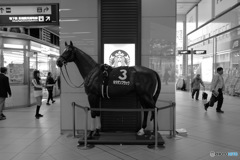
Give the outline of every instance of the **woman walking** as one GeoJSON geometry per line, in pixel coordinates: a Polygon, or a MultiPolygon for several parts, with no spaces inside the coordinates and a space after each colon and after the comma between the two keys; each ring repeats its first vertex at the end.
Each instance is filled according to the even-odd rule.
{"type": "Polygon", "coordinates": [[[53,86],[54,86],[56,82],[57,81],[52,78],[52,73],[50,72],[48,72],[48,75],[46,81],[46,87],[48,91],[48,96],[47,103],[45,104],[50,105],[49,101],[51,100],[53,104],[55,101],[54,99],[53,101],[53,86]]]}
{"type": "Polygon", "coordinates": [[[33,75],[32,83],[34,86],[34,96],[36,99],[37,106],[36,108],[36,112],[35,116],[37,120],[38,119],[41,117],[43,117],[43,115],[39,114],[40,108],[42,104],[42,99],[43,93],[42,95],[43,86],[41,82],[40,74],[39,70],[34,70],[33,75]]]}

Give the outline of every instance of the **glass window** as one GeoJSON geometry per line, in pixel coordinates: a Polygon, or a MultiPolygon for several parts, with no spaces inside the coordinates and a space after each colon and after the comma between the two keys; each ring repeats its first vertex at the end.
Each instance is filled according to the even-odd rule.
{"type": "Polygon", "coordinates": [[[3,50],[3,55],[1,56],[1,60],[3,64],[2,66],[7,67],[8,69],[8,74],[10,83],[23,83],[24,81],[24,56],[23,51],[17,50],[3,50]]]}
{"type": "Polygon", "coordinates": [[[45,81],[47,77],[47,73],[49,72],[49,60],[48,55],[40,53],[38,53],[37,58],[38,63],[38,67],[37,67],[40,72],[40,75],[43,83],[45,84],[45,81]]]}

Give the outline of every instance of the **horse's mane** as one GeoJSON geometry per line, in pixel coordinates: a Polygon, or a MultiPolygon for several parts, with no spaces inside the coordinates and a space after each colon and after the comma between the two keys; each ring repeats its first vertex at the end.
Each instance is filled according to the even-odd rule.
{"type": "Polygon", "coordinates": [[[91,66],[94,67],[97,65],[99,64],[95,61],[94,60],[94,59],[83,51],[78,48],[74,46],[75,49],[86,58],[91,66]]]}

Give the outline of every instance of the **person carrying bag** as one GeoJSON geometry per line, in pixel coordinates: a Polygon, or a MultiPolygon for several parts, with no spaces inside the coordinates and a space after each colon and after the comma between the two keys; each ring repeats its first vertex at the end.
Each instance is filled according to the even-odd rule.
{"type": "Polygon", "coordinates": [[[54,99],[53,101],[53,86],[54,86],[56,82],[57,81],[52,78],[52,73],[50,72],[48,72],[48,75],[46,81],[46,87],[48,91],[48,96],[47,103],[45,104],[50,105],[49,101],[51,100],[53,104],[55,101],[54,99]]]}

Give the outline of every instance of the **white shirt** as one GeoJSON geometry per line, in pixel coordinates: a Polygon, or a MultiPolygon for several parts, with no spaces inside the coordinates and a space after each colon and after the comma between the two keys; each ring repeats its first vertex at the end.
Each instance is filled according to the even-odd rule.
{"type": "Polygon", "coordinates": [[[222,89],[223,92],[225,89],[224,80],[222,76],[223,75],[221,75],[217,73],[216,76],[215,74],[212,80],[211,87],[211,91],[213,91],[213,90],[217,92],[218,92],[218,89],[222,89]]]}

